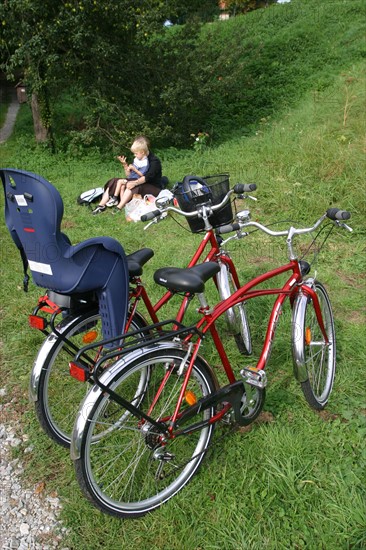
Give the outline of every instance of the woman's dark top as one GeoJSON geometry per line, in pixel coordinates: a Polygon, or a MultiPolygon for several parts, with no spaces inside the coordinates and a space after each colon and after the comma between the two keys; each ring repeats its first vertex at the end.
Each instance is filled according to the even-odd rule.
{"type": "MultiPolygon", "coordinates": [[[[162,167],[160,159],[151,152],[148,154],[149,167],[145,175],[145,183],[137,186],[133,188],[133,194],[140,194],[143,196],[147,194],[151,194],[157,196],[163,187],[162,180],[162,167]]],[[[104,190],[108,190],[111,197],[115,195],[116,186],[119,179],[125,179],[120,177],[121,178],[113,178],[107,181],[104,187],[104,190]]]]}
{"type": "Polygon", "coordinates": [[[161,181],[162,175],[162,167],[160,159],[154,155],[151,151],[148,156],[149,166],[148,170],[145,174],[145,180],[146,184],[149,184],[157,187],[162,190],[162,185],[161,181]]]}

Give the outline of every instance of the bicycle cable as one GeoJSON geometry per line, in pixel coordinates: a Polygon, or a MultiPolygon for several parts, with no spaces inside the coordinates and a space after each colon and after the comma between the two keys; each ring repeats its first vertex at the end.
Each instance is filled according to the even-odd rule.
{"type": "Polygon", "coordinates": [[[191,230],[186,227],[181,223],[171,214],[170,215],[171,219],[172,219],[185,231],[191,233],[191,230]]]}
{"type": "Polygon", "coordinates": [[[333,231],[335,226],[332,224],[327,224],[319,229],[319,230],[311,242],[306,250],[303,254],[299,259],[301,260],[305,258],[308,253],[322,233],[329,227],[331,227],[330,228],[324,239],[319,247],[314,249],[314,259],[312,263],[316,263],[317,259],[319,255],[330,235],[333,231]]]}

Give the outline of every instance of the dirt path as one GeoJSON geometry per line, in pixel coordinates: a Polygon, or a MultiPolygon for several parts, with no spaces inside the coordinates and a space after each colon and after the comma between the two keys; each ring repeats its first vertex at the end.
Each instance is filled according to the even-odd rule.
{"type": "Polygon", "coordinates": [[[12,133],[17,115],[20,107],[15,93],[8,108],[8,110],[4,124],[0,130],[0,144],[5,142],[9,138],[12,133]]]}

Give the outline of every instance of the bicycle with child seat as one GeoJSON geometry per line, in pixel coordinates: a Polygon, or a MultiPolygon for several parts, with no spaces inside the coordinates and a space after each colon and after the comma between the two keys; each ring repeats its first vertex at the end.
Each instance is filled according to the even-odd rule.
{"type": "MultiPolygon", "coordinates": [[[[75,462],[76,474],[83,493],[100,510],[118,517],[133,518],[151,512],[170,499],[183,488],[197,471],[209,448],[215,423],[226,420],[242,426],[253,422],[263,407],[267,382],[265,370],[275,335],[276,328],[285,300],[289,298],[292,308],[292,346],[295,375],[310,406],[318,410],[325,407],[332,389],[336,362],[336,346],[333,316],[328,294],[323,285],[309,274],[311,266],[307,261],[298,259],[293,246],[294,237],[318,230],[317,238],[326,226],[320,227],[325,220],[329,222],[330,231],[337,226],[352,231],[344,222],[351,214],[334,208],[329,210],[310,227],[275,231],[260,223],[251,220],[248,211],[238,215],[238,222],[218,229],[219,232],[236,231],[231,238],[240,239],[252,227],[274,237],[285,237],[289,258],[287,263],[253,278],[227,298],[210,308],[205,297],[204,284],[220,267],[209,261],[198,279],[190,276],[189,270],[171,271],[167,268],[159,269],[154,280],[169,289],[187,289],[199,298],[201,318],[196,325],[188,327],[168,321],[162,326],[151,326],[148,341],[126,343],[122,358],[118,350],[98,360],[93,373],[94,385],[79,409],[72,438],[71,455],[75,462]],[[216,327],[216,321],[230,309],[250,299],[271,295],[275,297],[260,357],[255,366],[243,368],[238,376],[231,365],[216,327]],[[226,384],[219,384],[215,371],[199,352],[203,341],[210,333],[226,374],[226,384]],[[287,273],[289,277],[281,287],[258,288],[262,283],[287,273]],[[107,360],[116,362],[105,371],[102,366],[107,360]]],[[[75,358],[75,364],[82,362],[82,350],[75,358]]]]}
{"type": "MultiPolygon", "coordinates": [[[[83,346],[101,340],[101,322],[96,302],[77,303],[70,306],[70,302],[64,303],[70,313],[62,322],[57,321],[64,310],[60,305],[60,296],[51,295],[42,297],[32,316],[32,325],[45,330],[44,321],[39,317],[40,310],[45,309],[51,314],[50,324],[51,332],[40,349],[33,365],[30,382],[30,396],[35,405],[37,417],[43,429],[54,441],[65,447],[69,446],[75,418],[80,403],[85,395],[85,388],[74,380],[89,380],[95,363],[104,352],[103,346],[95,348],[92,356],[85,353],[83,369],[69,369],[69,361],[83,346]],[[59,305],[53,304],[52,299],[59,305]]],[[[240,286],[238,275],[234,263],[223,245],[223,240],[210,223],[209,213],[219,210],[227,204],[233,194],[243,198],[254,198],[247,194],[256,189],[255,184],[239,184],[224,194],[224,198],[218,206],[213,205],[203,211],[200,205],[194,216],[202,216],[204,236],[188,265],[192,270],[199,269],[198,261],[215,261],[220,268],[214,275],[221,299],[226,298],[240,286]]],[[[144,264],[154,255],[152,249],[142,249],[127,257],[130,276],[130,303],[126,332],[137,331],[144,340],[147,336],[141,330],[149,324],[139,310],[142,302],[152,322],[159,323],[158,314],[163,306],[169,302],[176,292],[169,290],[153,305],[141,278],[144,264]]],[[[240,351],[247,354],[251,354],[251,337],[244,306],[240,304],[227,311],[229,326],[240,351]]],[[[178,322],[182,322],[188,306],[193,297],[191,293],[184,293],[176,318],[178,322]]]]}

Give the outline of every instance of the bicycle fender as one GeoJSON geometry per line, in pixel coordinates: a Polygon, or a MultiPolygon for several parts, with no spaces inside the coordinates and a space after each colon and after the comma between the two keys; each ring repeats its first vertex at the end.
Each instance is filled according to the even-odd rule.
{"type": "MultiPolygon", "coordinates": [[[[231,293],[229,283],[229,273],[228,268],[226,264],[220,262],[220,271],[217,275],[218,286],[219,290],[219,294],[222,301],[230,297],[231,293]]],[[[229,325],[233,324],[235,321],[235,314],[233,308],[231,308],[226,311],[227,318],[229,325]]]]}
{"type": "MultiPolygon", "coordinates": [[[[87,422],[89,411],[93,408],[103,391],[96,383],[89,391],[81,404],[77,414],[71,439],[70,454],[72,460],[78,460],[80,457],[83,434],[87,422]]],[[[106,369],[101,375],[99,380],[104,386],[108,386],[112,381],[114,377],[118,374],[132,362],[138,358],[142,357],[151,352],[168,349],[181,350],[185,350],[182,343],[177,341],[164,341],[159,343],[137,349],[128,354],[106,369]]],[[[213,370],[201,356],[198,356],[198,359],[203,362],[210,371],[217,386],[217,379],[213,370]]]]}
{"type": "MultiPolygon", "coordinates": [[[[39,350],[37,355],[34,361],[30,377],[29,390],[29,397],[30,401],[34,402],[38,401],[39,395],[38,395],[40,376],[46,359],[48,355],[51,351],[53,347],[56,343],[58,339],[57,334],[51,333],[46,339],[39,350]]],[[[77,319],[83,317],[80,315],[71,318],[69,321],[66,319],[59,324],[56,328],[61,334],[68,329],[70,325],[76,321],[77,319]]]]}
{"type": "Polygon", "coordinates": [[[29,397],[30,401],[34,402],[38,401],[38,394],[39,382],[43,366],[46,359],[57,339],[54,334],[50,334],[44,342],[39,350],[35,360],[34,361],[30,377],[29,390],[29,397]]]}
{"type": "MultiPolygon", "coordinates": [[[[39,387],[40,377],[46,360],[53,347],[57,342],[59,337],[55,333],[51,333],[46,339],[39,350],[33,365],[30,377],[29,390],[29,398],[31,402],[37,402],[39,398],[39,387]]],[[[68,317],[61,322],[56,328],[62,334],[67,331],[71,325],[78,322],[85,315],[85,311],[81,314],[77,314],[73,317],[68,317]]],[[[139,312],[135,312],[135,317],[139,319],[145,327],[149,324],[147,322],[139,312]]],[[[94,312],[97,314],[97,310],[94,312]]]]}
{"type": "MultiPolygon", "coordinates": [[[[301,383],[305,382],[308,378],[308,374],[305,363],[304,353],[303,336],[301,332],[304,325],[304,318],[308,300],[308,296],[300,291],[297,295],[293,304],[292,321],[292,332],[291,337],[293,361],[293,370],[296,380],[301,383]]],[[[312,277],[304,281],[304,285],[312,288],[315,281],[312,277]]]]}

